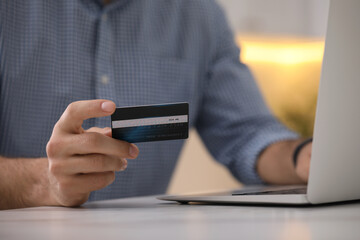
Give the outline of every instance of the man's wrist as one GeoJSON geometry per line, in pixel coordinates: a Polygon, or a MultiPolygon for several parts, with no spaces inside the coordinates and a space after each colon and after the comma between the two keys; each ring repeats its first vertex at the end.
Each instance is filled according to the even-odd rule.
{"type": "Polygon", "coordinates": [[[34,160],[33,164],[34,168],[39,170],[35,172],[34,171],[31,177],[32,179],[32,183],[29,187],[30,191],[26,191],[28,196],[24,196],[26,200],[28,207],[41,206],[51,206],[58,205],[53,197],[50,185],[48,171],[48,158],[39,158],[34,160]]]}
{"type": "Polygon", "coordinates": [[[45,158],[28,159],[22,158],[10,158],[0,157],[0,209],[31,207],[49,205],[56,205],[56,203],[53,199],[51,193],[48,174],[48,160],[45,158]]]}
{"type": "Polygon", "coordinates": [[[302,183],[302,181],[297,174],[293,165],[292,159],[292,155],[296,147],[304,140],[299,139],[297,140],[290,140],[277,142],[269,146],[260,156],[258,160],[257,166],[257,170],[260,176],[264,182],[271,184],[298,184],[302,183]]]}
{"type": "Polygon", "coordinates": [[[306,139],[299,143],[296,147],[293,153],[292,158],[294,165],[295,169],[296,168],[299,155],[300,152],[305,146],[313,141],[313,140],[312,136],[311,138],[306,139]]]}

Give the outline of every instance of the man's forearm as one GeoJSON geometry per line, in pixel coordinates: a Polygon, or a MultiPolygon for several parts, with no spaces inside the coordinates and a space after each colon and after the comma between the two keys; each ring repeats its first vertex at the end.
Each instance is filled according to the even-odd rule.
{"type": "Polygon", "coordinates": [[[257,170],[261,178],[266,182],[270,184],[304,184],[305,182],[301,180],[295,171],[295,167],[293,161],[292,156],[295,149],[302,140],[298,140],[278,142],[269,146],[260,156],[257,165],[257,170]]]}
{"type": "Polygon", "coordinates": [[[51,204],[49,191],[48,188],[49,184],[47,171],[48,167],[48,162],[46,158],[31,159],[11,158],[0,157],[0,209],[5,209],[27,207],[46,205],[51,204]]]}

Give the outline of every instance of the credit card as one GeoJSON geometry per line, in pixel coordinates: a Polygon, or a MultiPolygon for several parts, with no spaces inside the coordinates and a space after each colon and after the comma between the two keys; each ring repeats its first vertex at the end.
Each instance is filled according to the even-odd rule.
{"type": "Polygon", "coordinates": [[[121,140],[133,143],[139,142],[160,141],[167,140],[184,139],[188,138],[189,124],[188,126],[189,116],[189,107],[188,103],[175,103],[171,104],[138,106],[116,108],[115,112],[111,117],[112,137],[121,140]]]}

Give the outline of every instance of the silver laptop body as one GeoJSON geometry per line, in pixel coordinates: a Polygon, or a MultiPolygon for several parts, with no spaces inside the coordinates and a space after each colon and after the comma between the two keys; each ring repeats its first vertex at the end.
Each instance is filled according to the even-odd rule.
{"type": "MultiPolygon", "coordinates": [[[[289,186],[273,186],[265,187],[266,194],[258,194],[259,187],[248,187],[241,190],[250,193],[245,195],[233,195],[234,191],[228,192],[191,195],[167,196],[162,197],[158,199],[182,202],[195,202],[243,204],[291,204],[295,205],[310,204],[317,204],[355,200],[360,200],[360,65],[360,28],[358,24],[360,20],[360,0],[330,0],[330,7],[324,57],[317,106],[310,173],[307,189],[304,193],[284,194],[273,192],[273,190],[287,190],[289,186]]],[[[291,186],[291,188],[301,188],[302,186],[291,186]]]]}

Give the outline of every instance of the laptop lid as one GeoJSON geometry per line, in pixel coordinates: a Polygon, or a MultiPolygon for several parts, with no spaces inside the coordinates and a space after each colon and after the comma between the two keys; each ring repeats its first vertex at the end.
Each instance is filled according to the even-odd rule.
{"type": "Polygon", "coordinates": [[[275,195],[258,195],[232,196],[232,192],[182,195],[178,196],[163,196],[158,199],[183,202],[233,203],[268,204],[317,204],[342,201],[356,200],[360,199],[360,109],[357,105],[360,101],[360,29],[357,25],[360,21],[360,0],[331,0],[330,5],[328,25],[322,71],[317,105],[312,156],[307,194],[275,195]]]}
{"type": "Polygon", "coordinates": [[[317,107],[311,165],[307,196],[308,200],[312,203],[319,203],[340,201],[360,199],[360,81],[360,28],[358,24],[360,20],[360,0],[331,0],[324,56],[317,107]]]}

